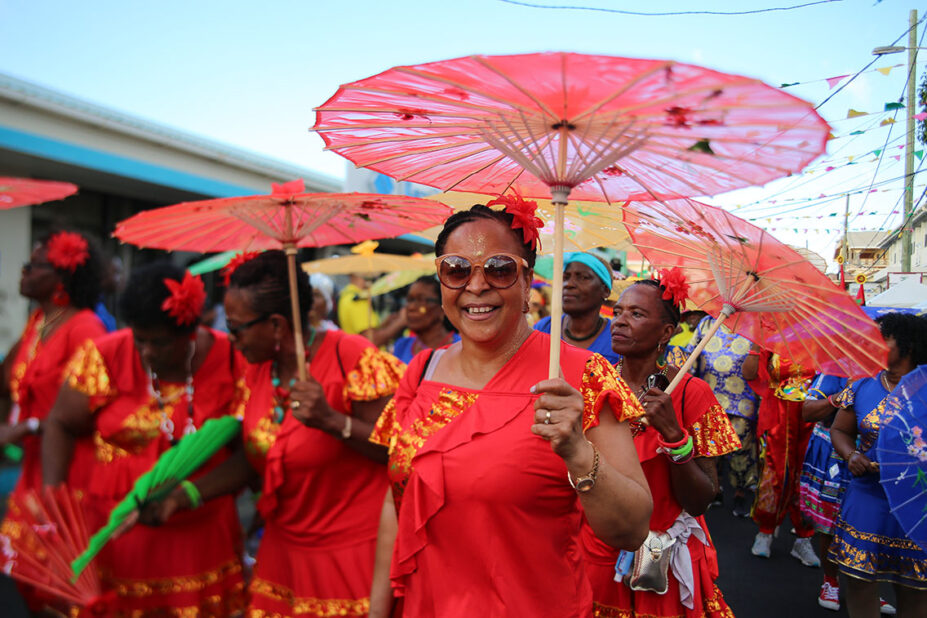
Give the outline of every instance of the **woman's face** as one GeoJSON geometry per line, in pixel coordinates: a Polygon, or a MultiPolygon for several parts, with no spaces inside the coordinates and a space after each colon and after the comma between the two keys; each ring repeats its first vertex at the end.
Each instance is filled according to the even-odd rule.
{"type": "Polygon", "coordinates": [[[630,356],[640,356],[653,352],[661,343],[665,343],[673,334],[675,327],[664,320],[664,308],[661,303],[659,289],[648,285],[631,285],[621,296],[614,308],[614,316],[611,329],[612,339],[612,349],[619,354],[630,356]]]}
{"type": "Polygon", "coordinates": [[[175,369],[187,367],[191,357],[192,349],[192,342],[191,335],[187,334],[178,335],[174,330],[164,326],[148,328],[134,327],[131,328],[135,345],[144,365],[157,374],[163,374],[175,369]]]}
{"type": "Polygon", "coordinates": [[[599,311],[608,293],[599,277],[587,265],[577,262],[572,262],[565,268],[563,276],[563,311],[569,315],[582,315],[599,311]]]}
{"type": "MultiPolygon", "coordinates": [[[[482,268],[472,268],[472,275],[468,283],[460,289],[452,289],[442,284],[442,300],[444,312],[462,337],[486,345],[496,344],[503,347],[520,328],[528,326],[524,314],[532,273],[530,269],[522,268],[519,276],[511,287],[500,289],[490,286],[485,279],[482,268]]],[[[466,257],[471,263],[482,264],[488,257],[502,253],[521,256],[523,249],[517,242],[511,230],[498,221],[487,219],[480,219],[460,225],[450,234],[445,245],[444,254],[458,254],[466,257]]]]}
{"type": "Polygon", "coordinates": [[[224,306],[226,313],[226,319],[230,337],[236,348],[241,352],[248,362],[254,364],[273,359],[275,354],[275,334],[270,316],[262,315],[253,310],[249,291],[236,287],[230,287],[226,292],[224,299],[224,306]]]}
{"type": "Polygon", "coordinates": [[[408,326],[411,331],[415,333],[423,332],[442,320],[444,316],[441,306],[440,293],[436,293],[433,286],[419,282],[411,285],[406,297],[406,313],[408,326]]]}
{"type": "Polygon", "coordinates": [[[328,313],[327,308],[327,303],[325,295],[318,288],[313,288],[313,300],[311,308],[310,306],[309,317],[310,323],[314,326],[318,326],[328,313]]]}
{"type": "Polygon", "coordinates": [[[27,298],[38,301],[45,301],[50,299],[61,279],[47,258],[47,251],[45,245],[40,245],[33,250],[30,256],[30,260],[22,268],[20,284],[20,294],[27,298]]]}

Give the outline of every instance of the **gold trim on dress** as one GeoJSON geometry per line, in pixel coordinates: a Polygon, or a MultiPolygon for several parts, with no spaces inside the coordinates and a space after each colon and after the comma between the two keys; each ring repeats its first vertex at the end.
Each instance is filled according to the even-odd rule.
{"type": "MultiPolygon", "coordinates": [[[[260,595],[279,603],[283,603],[292,608],[292,614],[286,615],[311,615],[320,618],[343,617],[365,617],[369,611],[369,598],[351,599],[323,599],[311,597],[297,597],[294,592],[285,586],[255,576],[249,587],[249,592],[253,595],[260,595]]],[[[257,609],[249,609],[247,616],[254,618],[276,618],[284,615],[257,609]]]]}

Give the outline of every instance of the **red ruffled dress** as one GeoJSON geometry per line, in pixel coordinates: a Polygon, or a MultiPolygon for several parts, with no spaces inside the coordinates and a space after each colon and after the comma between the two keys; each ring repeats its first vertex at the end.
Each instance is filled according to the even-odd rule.
{"type": "MultiPolygon", "coordinates": [[[[429,354],[423,352],[414,358],[396,396],[381,416],[370,440],[390,447],[389,472],[398,513],[398,532],[390,571],[394,593],[401,598],[405,617],[591,617],[593,598],[580,545],[581,507],[578,496],[568,482],[566,465],[545,440],[531,433],[536,396],[528,388],[546,378],[550,336],[534,330],[516,353],[480,391],[420,379],[429,354]]],[[[639,416],[643,411],[613,367],[600,355],[561,343],[561,365],[565,379],[582,393],[585,403],[583,430],[597,426],[599,410],[607,400],[620,420],[639,416]]]]}
{"type": "MultiPolygon", "coordinates": [[[[95,426],[93,436],[95,462],[88,490],[89,526],[94,530],[104,525],[112,508],[127,494],[138,477],[151,468],[172,442],[161,427],[165,416],[173,423],[175,440],[210,419],[227,415],[234,409],[244,364],[224,334],[212,330],[213,344],[194,376],[193,414],[191,418],[184,384],[163,382],[159,385],[164,406],[161,411],[148,375],[142,365],[130,329],[124,329],[86,343],[68,365],[67,382],[71,388],[88,396],[95,426]]],[[[242,536],[233,495],[212,500],[195,510],[178,512],[165,524],[156,528],[138,525],[105,546],[97,559],[105,585],[115,590],[118,598],[110,615],[145,616],[228,615],[245,608],[245,595],[240,557],[242,536]]],[[[215,466],[228,456],[227,449],[221,449],[194,478],[215,466]]]]}
{"type": "MultiPolygon", "coordinates": [[[[250,587],[251,599],[250,616],[357,617],[367,616],[379,518],[388,483],[384,467],[355,451],[338,438],[320,430],[304,426],[288,413],[279,424],[275,422],[270,361],[247,368],[245,397],[242,405],[244,442],[249,461],[263,477],[263,491],[257,507],[266,522],[250,587]]],[[[371,401],[394,394],[405,366],[396,359],[378,350],[364,337],[327,330],[310,365],[310,375],[322,385],[329,405],[336,411],[350,416],[352,402],[371,401]]]]}
{"type": "MultiPolygon", "coordinates": [[[[662,595],[647,591],[634,591],[624,583],[614,581],[616,560],[619,552],[598,539],[587,525],[583,525],[583,547],[590,563],[589,571],[596,605],[594,615],[598,618],[629,618],[633,616],[694,618],[703,616],[720,617],[734,617],[715,583],[718,573],[717,553],[709,535],[704,516],[694,518],[704,532],[707,545],[691,533],[686,544],[691,558],[692,588],[687,607],[681,600],[679,582],[670,568],[668,591],[662,595]]],[[[693,437],[694,457],[716,457],[740,449],[741,444],[727,416],[718,403],[710,387],[701,379],[686,375],[671,395],[678,421],[693,437]]],[[[638,423],[631,423],[636,449],[653,498],[654,506],[649,529],[662,532],[669,529],[683,510],[673,495],[670,479],[670,466],[675,465],[664,455],[658,452],[658,431],[638,423]]]]}

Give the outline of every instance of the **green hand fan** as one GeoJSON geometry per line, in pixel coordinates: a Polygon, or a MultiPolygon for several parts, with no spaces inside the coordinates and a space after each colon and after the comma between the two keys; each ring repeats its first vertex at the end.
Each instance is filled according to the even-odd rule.
{"type": "Polygon", "coordinates": [[[194,433],[185,436],[174,446],[162,454],[152,468],[137,479],[133,487],[121,502],[114,507],[110,514],[107,524],[92,536],[86,550],[70,563],[75,580],[132,512],[149,502],[162,500],[178,485],[197,470],[223,446],[227,444],[240,430],[240,422],[232,415],[208,420],[194,433]]]}

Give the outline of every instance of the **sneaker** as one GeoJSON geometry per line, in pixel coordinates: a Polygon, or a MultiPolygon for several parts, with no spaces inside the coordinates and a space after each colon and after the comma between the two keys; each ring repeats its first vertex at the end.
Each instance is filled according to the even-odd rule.
{"type": "Polygon", "coordinates": [[[714,497],[711,502],[709,506],[714,507],[723,506],[724,496],[723,492],[718,492],[714,497]]]}
{"type": "Polygon", "coordinates": [[[751,551],[753,555],[765,558],[769,558],[771,554],[771,546],[773,538],[771,534],[759,532],[756,536],[751,551]]]}
{"type": "Polygon", "coordinates": [[[896,615],[896,608],[885,600],[880,598],[880,613],[884,615],[896,615]]]}
{"type": "Polygon", "coordinates": [[[822,607],[831,610],[838,611],[840,607],[839,598],[839,588],[831,585],[830,583],[825,581],[821,587],[820,593],[818,599],[818,604],[822,607]]]}
{"type": "Polygon", "coordinates": [[[816,568],[820,567],[820,561],[813,548],[810,538],[797,538],[791,551],[791,555],[800,561],[805,566],[816,568]]]}

